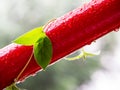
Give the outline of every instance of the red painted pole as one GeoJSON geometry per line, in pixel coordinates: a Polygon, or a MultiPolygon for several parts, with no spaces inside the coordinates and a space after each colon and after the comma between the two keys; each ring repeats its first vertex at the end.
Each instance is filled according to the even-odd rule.
{"type": "MultiPolygon", "coordinates": [[[[50,39],[52,43],[53,49],[53,54],[52,58],[51,63],[53,63],[59,59],[72,52],[86,45],[108,33],[120,27],[120,0],[94,0],[86,5],[85,4],[82,8],[78,8],[68,13],[52,22],[48,24],[44,30],[45,30],[45,32],[50,39]]],[[[24,46],[15,44],[11,44],[1,49],[0,50],[0,90],[4,88],[14,82],[14,80],[20,72],[28,60],[32,52],[32,46],[24,46]]],[[[22,74],[19,79],[19,80],[23,80],[25,78],[30,75],[35,74],[36,71],[40,70],[40,68],[36,63],[34,58],[33,56],[28,66],[22,74]]]]}

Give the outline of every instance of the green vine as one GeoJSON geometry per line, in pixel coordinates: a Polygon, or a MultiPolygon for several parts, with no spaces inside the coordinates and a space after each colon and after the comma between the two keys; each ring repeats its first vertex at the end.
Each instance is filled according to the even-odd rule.
{"type": "Polygon", "coordinates": [[[98,53],[93,53],[87,52],[83,49],[82,49],[80,54],[74,57],[65,57],[65,59],[70,61],[77,60],[83,58],[84,61],[86,58],[86,57],[91,56],[95,56],[100,54],[100,51],[96,52],[98,53]]]}
{"type": "Polygon", "coordinates": [[[47,67],[50,62],[52,55],[52,45],[50,40],[47,36],[43,30],[43,27],[39,27],[37,28],[36,28],[26,33],[14,40],[14,43],[20,44],[28,46],[33,46],[33,52],[35,59],[39,66],[40,66],[44,69],[47,67]]]}

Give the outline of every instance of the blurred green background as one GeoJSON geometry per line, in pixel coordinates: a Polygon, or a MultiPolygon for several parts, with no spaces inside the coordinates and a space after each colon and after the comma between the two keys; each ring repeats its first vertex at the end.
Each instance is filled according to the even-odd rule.
{"type": "MultiPolygon", "coordinates": [[[[68,61],[63,58],[58,62],[46,69],[46,71],[42,71],[38,73],[34,76],[28,78],[23,82],[17,84],[18,87],[23,88],[28,90],[118,90],[116,89],[108,89],[110,88],[105,89],[101,85],[102,89],[99,88],[99,84],[103,83],[105,81],[104,80],[101,75],[101,77],[99,77],[99,72],[96,76],[96,73],[99,71],[104,75],[107,77],[104,73],[105,72],[113,71],[114,70],[108,67],[114,67],[118,61],[120,59],[117,51],[120,50],[119,48],[118,48],[120,44],[119,43],[118,34],[114,33],[111,34],[107,35],[100,39],[95,42],[95,45],[85,47],[87,51],[88,50],[95,52],[93,51],[101,50],[101,54],[98,56],[88,58],[86,59],[88,60],[84,61],[82,59],[74,61],[68,61]],[[97,80],[98,79],[94,78],[95,76],[101,79],[101,82],[97,81],[95,81],[95,85],[94,83],[91,84],[92,81],[97,80]],[[116,63],[113,58],[113,57],[116,58],[116,63]],[[110,66],[113,64],[114,66],[110,66]]],[[[18,0],[0,0],[0,48],[1,48],[11,43],[12,39],[13,40],[20,35],[36,27],[38,27],[45,24],[50,20],[58,17],[62,15],[75,8],[79,7],[85,3],[89,2],[91,0],[58,0],[18,0]]],[[[75,56],[80,52],[78,51],[77,51],[70,56],[75,56]]],[[[119,72],[119,68],[117,67],[114,69],[118,68],[118,72],[119,72]]],[[[107,86],[107,83],[104,85],[107,86]]],[[[120,63],[120,62],[119,62],[118,67],[120,63]]],[[[118,80],[118,78],[115,79],[118,80]]]]}

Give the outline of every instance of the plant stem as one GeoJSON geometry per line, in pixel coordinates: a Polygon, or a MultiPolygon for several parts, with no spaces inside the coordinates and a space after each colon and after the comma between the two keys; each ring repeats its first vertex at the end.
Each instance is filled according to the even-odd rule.
{"type": "Polygon", "coordinates": [[[33,56],[33,51],[32,54],[31,53],[30,57],[25,65],[18,75],[15,79],[14,81],[17,82],[22,74],[28,66],[33,56]]]}

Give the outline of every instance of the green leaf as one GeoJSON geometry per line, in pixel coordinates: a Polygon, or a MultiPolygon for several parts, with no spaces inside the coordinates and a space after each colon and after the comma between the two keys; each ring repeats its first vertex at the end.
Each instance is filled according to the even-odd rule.
{"type": "Polygon", "coordinates": [[[13,85],[8,86],[5,90],[20,90],[15,84],[11,84],[13,85]]]}
{"type": "Polygon", "coordinates": [[[40,38],[44,35],[43,28],[44,27],[40,27],[36,28],[22,35],[13,41],[15,43],[25,45],[34,45],[38,40],[40,38]]]}
{"type": "Polygon", "coordinates": [[[37,41],[34,45],[33,48],[34,46],[34,56],[38,64],[44,69],[47,67],[50,62],[52,55],[52,46],[51,42],[47,36],[45,35],[37,41]]]}

